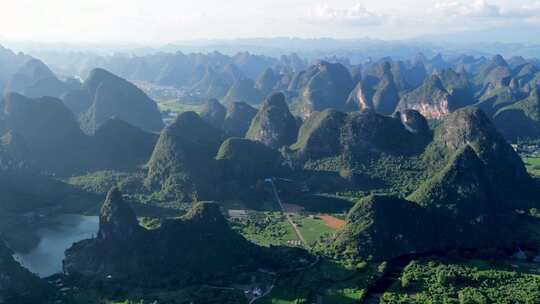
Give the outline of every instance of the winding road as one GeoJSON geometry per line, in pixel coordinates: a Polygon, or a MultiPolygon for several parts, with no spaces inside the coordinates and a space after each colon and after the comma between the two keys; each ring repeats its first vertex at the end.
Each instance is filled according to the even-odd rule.
{"type": "Polygon", "coordinates": [[[276,187],[273,178],[268,179],[272,186],[275,197],[280,207],[282,213],[285,214],[286,218],[289,223],[293,228],[297,236],[301,241],[306,249],[308,244],[295,223],[293,221],[290,213],[287,213],[284,208],[276,187]]]}

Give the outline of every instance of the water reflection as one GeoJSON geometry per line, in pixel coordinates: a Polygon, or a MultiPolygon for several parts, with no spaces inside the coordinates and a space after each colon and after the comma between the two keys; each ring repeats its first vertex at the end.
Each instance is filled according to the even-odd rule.
{"type": "Polygon", "coordinates": [[[75,242],[92,237],[97,233],[99,221],[98,216],[62,215],[49,227],[38,229],[37,234],[41,239],[37,247],[25,254],[17,253],[14,256],[23,266],[41,277],[46,277],[62,271],[62,262],[65,250],[71,246],[75,242]]]}

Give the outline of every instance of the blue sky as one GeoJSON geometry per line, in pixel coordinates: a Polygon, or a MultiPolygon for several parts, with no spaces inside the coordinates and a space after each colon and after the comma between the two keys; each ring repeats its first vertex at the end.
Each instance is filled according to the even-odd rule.
{"type": "Polygon", "coordinates": [[[404,39],[420,35],[488,29],[502,27],[540,27],[540,0],[402,0],[398,1],[378,0],[351,1],[347,0],[318,1],[312,0],[110,0],[0,0],[0,37],[5,39],[64,42],[125,42],[164,43],[195,39],[224,39],[254,37],[314,37],[404,39]]]}

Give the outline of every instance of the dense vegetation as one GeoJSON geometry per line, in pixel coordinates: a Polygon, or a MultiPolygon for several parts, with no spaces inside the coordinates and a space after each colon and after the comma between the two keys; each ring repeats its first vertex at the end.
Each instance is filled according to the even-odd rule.
{"type": "Polygon", "coordinates": [[[0,279],[10,278],[10,285],[0,281],[0,301],[46,295],[50,288],[65,291],[55,295],[66,303],[250,303],[356,303],[375,299],[385,303],[534,303],[538,301],[536,268],[524,262],[510,269],[505,262],[483,262],[476,259],[504,260],[519,247],[535,252],[540,244],[538,216],[538,181],[528,174],[538,174],[537,147],[539,124],[538,63],[515,59],[462,57],[445,60],[441,55],[428,60],[424,55],[409,61],[386,59],[355,65],[337,60],[318,61],[310,67],[294,55],[274,59],[246,54],[230,57],[217,53],[205,55],[160,55],[141,57],[121,69],[122,78],[102,69],[93,69],[84,82],[59,78],[41,61],[8,54],[13,61],[0,82],[8,91],[0,102],[0,236],[16,251],[29,251],[40,242],[35,230],[53,216],[61,213],[99,214],[99,231],[95,237],[77,242],[67,251],[63,272],[44,281],[32,276],[12,259],[10,249],[0,246],[0,279]],[[150,81],[155,86],[167,85],[177,90],[179,100],[153,100],[127,79],[150,81]],[[35,294],[22,291],[20,286],[36,285],[35,294]],[[450,251],[454,257],[421,257],[450,251]],[[401,270],[400,260],[417,260],[401,270]],[[397,281],[385,287],[385,282],[395,274],[397,281]],[[523,162],[516,150],[527,149],[523,162]]]}

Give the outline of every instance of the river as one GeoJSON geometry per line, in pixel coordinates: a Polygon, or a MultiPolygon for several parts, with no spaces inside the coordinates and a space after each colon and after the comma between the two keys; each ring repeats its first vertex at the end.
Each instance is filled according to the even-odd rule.
{"type": "Polygon", "coordinates": [[[18,261],[25,267],[41,277],[46,277],[62,271],[62,261],[64,257],[65,250],[71,246],[74,242],[89,238],[96,234],[98,230],[99,220],[98,216],[67,215],[61,215],[54,219],[51,224],[46,227],[38,229],[36,233],[40,239],[38,245],[27,253],[15,253],[14,257],[18,261]]]}

